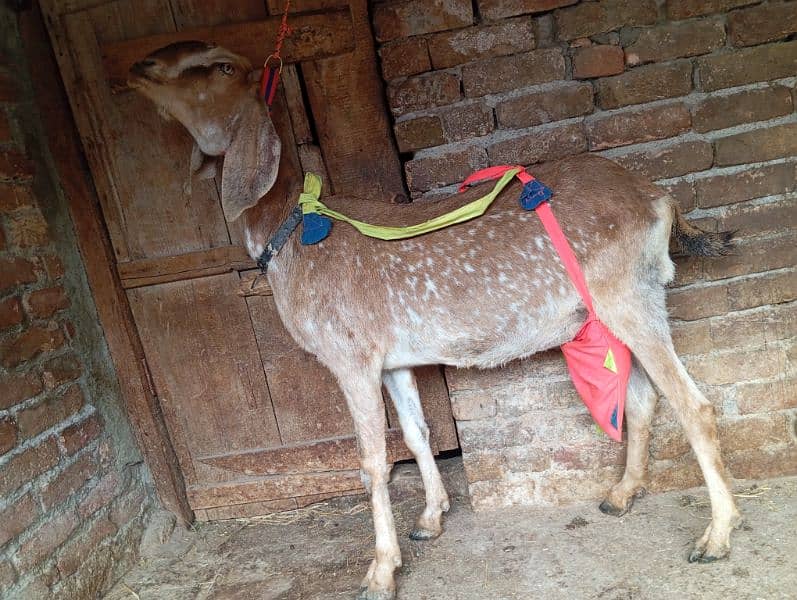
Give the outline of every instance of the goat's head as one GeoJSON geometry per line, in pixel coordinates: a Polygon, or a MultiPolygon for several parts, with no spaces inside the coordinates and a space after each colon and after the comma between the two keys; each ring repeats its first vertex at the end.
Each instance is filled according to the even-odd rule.
{"type": "MultiPolygon", "coordinates": [[[[194,138],[199,152],[208,156],[225,156],[222,178],[222,204],[226,218],[231,221],[239,217],[244,210],[253,206],[274,184],[278,170],[281,146],[265,105],[257,96],[256,87],[259,71],[254,71],[247,59],[221,47],[203,42],[188,41],[168,45],[152,53],[131,67],[127,84],[154,102],[162,116],[178,120],[194,138]]],[[[197,169],[203,160],[193,160],[197,169]]]]}

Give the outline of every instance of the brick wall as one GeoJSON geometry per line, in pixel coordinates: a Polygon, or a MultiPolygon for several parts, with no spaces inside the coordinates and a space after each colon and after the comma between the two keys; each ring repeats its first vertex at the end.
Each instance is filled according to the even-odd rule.
{"type": "MultiPolygon", "coordinates": [[[[598,2],[571,0],[412,0],[375,3],[373,19],[394,127],[411,193],[416,202],[453,193],[456,184],[476,168],[503,163],[534,163],[590,150],[652,178],[676,197],[690,218],[705,227],[738,230],[739,252],[723,259],[677,259],[678,274],[669,296],[676,346],[690,372],[717,409],[725,459],[734,477],[751,478],[797,473],[795,333],[795,246],[797,139],[797,38],[797,3],[742,0],[607,0],[598,2]]],[[[553,503],[600,496],[621,474],[624,450],[597,432],[570,383],[560,355],[552,352],[493,371],[451,370],[447,372],[473,504],[482,507],[521,503],[553,503]]],[[[696,463],[667,406],[661,402],[651,448],[652,490],[681,488],[701,483],[696,463]]]]}
{"type": "Polygon", "coordinates": [[[125,571],[136,558],[136,548],[151,497],[143,483],[147,475],[133,443],[120,406],[116,381],[93,307],[64,200],[51,177],[42,132],[33,105],[27,66],[23,59],[14,15],[3,4],[0,8],[0,240],[0,597],[33,600],[40,598],[94,598],[125,571]]]}

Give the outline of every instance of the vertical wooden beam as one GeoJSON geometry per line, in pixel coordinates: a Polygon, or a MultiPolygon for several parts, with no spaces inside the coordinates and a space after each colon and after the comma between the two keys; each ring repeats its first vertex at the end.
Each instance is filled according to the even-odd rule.
{"type": "Polygon", "coordinates": [[[399,194],[406,194],[399,157],[395,145],[389,117],[386,110],[381,76],[378,71],[376,54],[366,0],[350,0],[356,48],[349,54],[308,62],[301,65],[322,152],[336,194],[349,194],[364,197],[388,199],[399,194]]]}
{"type": "MultiPolygon", "coordinates": [[[[184,482],[157,399],[148,385],[148,375],[143,351],[127,300],[116,271],[113,252],[100,210],[98,198],[84,160],[78,134],[61,81],[58,68],[50,46],[39,6],[36,2],[34,8],[22,16],[21,27],[28,63],[32,66],[31,73],[38,106],[46,130],[54,133],[48,140],[63,191],[68,203],[79,246],[99,317],[116,371],[125,407],[138,443],[152,474],[158,496],[164,507],[184,523],[192,523],[194,516],[188,504],[184,482]]],[[[58,16],[50,14],[49,18],[57,20],[58,16]]],[[[67,49],[59,48],[65,57],[67,49]]]]}

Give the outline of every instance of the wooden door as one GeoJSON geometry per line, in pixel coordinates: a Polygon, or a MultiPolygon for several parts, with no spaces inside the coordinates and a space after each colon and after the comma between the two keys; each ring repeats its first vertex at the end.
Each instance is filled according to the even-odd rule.
{"type": "MultiPolygon", "coordinates": [[[[229,518],[292,508],[332,495],[361,491],[353,428],[340,391],[326,369],[296,347],[280,321],[267,286],[249,284],[257,274],[243,247],[239,226],[225,223],[219,200],[219,182],[210,180],[186,187],[191,140],[179,124],[163,122],[145,100],[123,87],[128,66],[155,48],[180,39],[212,40],[261,64],[273,45],[283,3],[272,0],[47,0],[42,2],[56,55],[98,193],[119,273],[143,348],[150,381],[184,480],[189,504],[199,519],[229,518]]],[[[282,51],[287,63],[272,115],[284,146],[280,177],[268,200],[276,204],[296,201],[295,192],[306,170],[323,173],[327,192],[389,197],[404,192],[401,171],[385,110],[365,0],[294,0],[290,23],[294,31],[282,51]]],[[[458,447],[445,383],[438,367],[420,369],[419,382],[436,452],[458,447]]],[[[395,416],[389,411],[389,454],[392,461],[410,457],[398,431],[395,416]]]]}

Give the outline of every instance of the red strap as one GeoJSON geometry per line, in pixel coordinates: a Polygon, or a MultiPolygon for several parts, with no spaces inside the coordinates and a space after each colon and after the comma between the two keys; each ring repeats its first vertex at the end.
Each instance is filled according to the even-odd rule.
{"type": "Polygon", "coordinates": [[[544,201],[535,210],[551,240],[570,278],[580,295],[587,308],[590,315],[594,315],[594,310],[588,288],[576,257],[551,209],[550,202],[544,201]]]}
{"type": "MultiPolygon", "coordinates": [[[[588,288],[576,257],[551,209],[549,201],[544,201],[535,210],[541,221],[570,278],[583,300],[590,314],[594,316],[594,310],[588,288]]],[[[516,176],[524,185],[536,179],[521,166],[505,165],[500,165],[478,170],[465,179],[458,191],[463,192],[471,185],[481,182],[500,178],[506,172],[513,169],[520,169],[516,176]]]]}

